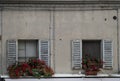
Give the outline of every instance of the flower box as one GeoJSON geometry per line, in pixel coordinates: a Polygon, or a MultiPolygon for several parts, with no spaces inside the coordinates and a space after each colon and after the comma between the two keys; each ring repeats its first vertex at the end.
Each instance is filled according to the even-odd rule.
{"type": "Polygon", "coordinates": [[[99,71],[87,71],[86,70],[85,75],[97,75],[97,72],[99,71]]]}
{"type": "Polygon", "coordinates": [[[97,72],[99,72],[102,65],[103,65],[103,61],[94,57],[92,57],[89,55],[85,55],[82,60],[82,67],[85,72],[86,75],[97,75],[97,72]]]}
{"type": "Polygon", "coordinates": [[[48,66],[46,64],[44,61],[37,59],[29,59],[29,61],[27,62],[19,63],[11,65],[7,68],[9,76],[11,77],[9,78],[18,78],[31,76],[36,78],[47,77],[51,77],[54,73],[52,69],[48,66]]]}

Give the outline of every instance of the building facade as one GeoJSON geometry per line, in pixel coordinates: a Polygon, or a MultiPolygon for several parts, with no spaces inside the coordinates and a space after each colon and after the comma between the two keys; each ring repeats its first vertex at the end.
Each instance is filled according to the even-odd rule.
{"type": "Polygon", "coordinates": [[[55,73],[64,74],[78,74],[80,70],[81,72],[82,66],[82,58],[85,54],[89,54],[95,57],[96,58],[101,59],[105,62],[103,65],[103,70],[107,71],[111,73],[118,73],[120,68],[120,57],[120,42],[119,44],[120,38],[120,27],[119,29],[120,23],[120,15],[119,17],[120,12],[119,7],[120,9],[120,1],[116,0],[100,0],[64,0],[43,0],[45,1],[40,0],[32,1],[10,0],[6,1],[4,0],[0,2],[0,27],[1,33],[0,31],[1,36],[0,45],[0,59],[1,57],[0,63],[1,74],[3,75],[7,74],[7,67],[11,64],[17,62],[24,62],[28,60],[30,58],[38,58],[44,60],[48,65],[52,67],[55,72],[55,73]]]}

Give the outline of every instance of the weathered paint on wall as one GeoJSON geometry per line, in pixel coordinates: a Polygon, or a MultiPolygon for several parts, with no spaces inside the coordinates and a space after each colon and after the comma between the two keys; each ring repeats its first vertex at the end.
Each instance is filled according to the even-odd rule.
{"type": "Polygon", "coordinates": [[[118,47],[119,52],[118,56],[119,55],[118,59],[119,57],[119,71],[120,69],[120,8],[118,11],[118,36],[119,36],[118,40],[119,46],[118,45],[119,49],[118,47]]]}
{"type": "Polygon", "coordinates": [[[2,55],[3,53],[2,58],[2,63],[3,63],[2,67],[5,73],[6,71],[6,66],[7,68],[6,63],[7,63],[6,46],[6,41],[12,39],[18,40],[19,39],[34,39],[49,40],[49,33],[50,17],[50,12],[46,11],[20,11],[16,10],[18,11],[11,11],[7,10],[9,11],[3,11],[3,15],[2,16],[3,20],[2,23],[3,21],[2,30],[3,31],[2,36],[3,36],[2,39],[3,42],[2,43],[3,48],[1,49],[3,50],[2,55]]]}
{"type": "MultiPolygon", "coordinates": [[[[115,10],[102,10],[82,11],[52,11],[52,16],[50,11],[32,10],[3,10],[2,15],[2,60],[2,68],[4,72],[2,73],[6,73],[6,65],[7,61],[6,48],[6,40],[13,39],[17,39],[15,40],[22,39],[49,39],[54,40],[52,44],[55,44],[53,48],[56,48],[52,51],[55,51],[55,57],[51,59],[53,61],[54,59],[55,63],[56,64],[52,64],[52,67],[55,67],[55,72],[58,73],[74,73],[74,72],[71,68],[71,50],[70,41],[76,39],[89,39],[94,40],[98,39],[101,40],[105,39],[109,39],[113,40],[113,49],[114,55],[113,62],[114,62],[113,72],[117,72],[118,68],[117,49],[117,20],[115,20],[114,21],[113,16],[117,16],[117,11],[115,10]],[[53,29],[51,31],[51,28],[55,28],[53,29]],[[55,40],[54,38],[53,36],[55,36],[55,40]]],[[[53,53],[54,52],[50,53],[53,54],[53,53]]]]}
{"type": "Polygon", "coordinates": [[[5,38],[3,39],[7,38],[8,39],[39,39],[37,38],[48,39],[49,37],[49,32],[50,16],[50,12],[44,11],[3,11],[3,34],[5,38]],[[8,30],[6,31],[5,32],[4,30],[8,30]]]}
{"type": "Polygon", "coordinates": [[[72,69],[71,68],[71,50],[70,41],[75,39],[88,40],[99,40],[108,39],[113,40],[113,45],[114,57],[113,55],[114,61],[113,70],[117,72],[118,67],[117,64],[117,21],[113,19],[113,16],[117,16],[117,11],[115,10],[105,10],[103,11],[97,10],[93,11],[59,11],[55,12],[55,43],[56,47],[55,54],[55,62],[56,72],[59,73],[73,73],[72,69]]]}

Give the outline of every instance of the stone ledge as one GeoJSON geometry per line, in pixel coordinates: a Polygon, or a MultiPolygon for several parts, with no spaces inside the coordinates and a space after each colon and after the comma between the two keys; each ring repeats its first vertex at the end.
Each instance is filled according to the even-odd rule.
{"type": "MultiPolygon", "coordinates": [[[[87,76],[83,74],[56,74],[51,77],[48,78],[120,78],[120,74],[113,74],[107,75],[109,74],[103,74],[93,75],[89,75],[87,76]]],[[[8,78],[9,80],[9,76],[7,75],[1,75],[1,78],[6,78],[7,79],[8,78]]],[[[22,77],[25,78],[34,78],[32,77],[22,77]]],[[[44,77],[43,76],[43,78],[44,78],[44,77]]]]}

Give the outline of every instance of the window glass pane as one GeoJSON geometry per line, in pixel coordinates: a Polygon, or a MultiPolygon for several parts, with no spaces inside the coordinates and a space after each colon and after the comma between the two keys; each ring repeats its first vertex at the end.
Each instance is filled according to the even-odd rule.
{"type": "Polygon", "coordinates": [[[33,40],[19,40],[18,43],[18,58],[19,62],[23,62],[28,61],[29,58],[37,58],[38,57],[37,52],[38,54],[37,50],[38,52],[38,44],[37,46],[38,42],[39,41],[33,40]]]}
{"type": "MultiPolygon", "coordinates": [[[[95,58],[99,60],[100,60],[102,56],[101,49],[101,41],[99,40],[83,40],[82,43],[82,54],[83,52],[82,57],[83,57],[87,54],[91,56],[91,58],[95,58]]],[[[101,65],[100,67],[102,67],[101,65]]]]}
{"type": "Polygon", "coordinates": [[[25,57],[25,48],[26,50],[25,45],[25,41],[19,41],[18,44],[18,57],[25,57]]]}
{"type": "Polygon", "coordinates": [[[101,43],[100,45],[101,41],[99,40],[83,40],[82,45],[83,43],[82,47],[83,51],[83,57],[87,54],[93,57],[100,59],[101,57],[101,43]]]}
{"type": "Polygon", "coordinates": [[[37,53],[36,55],[37,51],[37,42],[35,41],[27,41],[26,44],[26,57],[37,57],[37,53]]]}
{"type": "Polygon", "coordinates": [[[18,60],[20,62],[25,62],[25,60],[26,62],[25,57],[19,57],[18,60]]]}
{"type": "Polygon", "coordinates": [[[25,50],[18,50],[18,57],[25,57],[25,50]]]}

